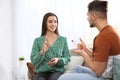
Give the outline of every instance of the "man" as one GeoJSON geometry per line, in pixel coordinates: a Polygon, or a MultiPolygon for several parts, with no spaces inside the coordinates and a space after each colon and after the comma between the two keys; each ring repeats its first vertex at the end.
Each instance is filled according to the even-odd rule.
{"type": "Polygon", "coordinates": [[[100,80],[102,75],[103,75],[106,70],[108,64],[108,60],[110,56],[120,55],[120,39],[116,32],[113,29],[108,23],[107,18],[107,1],[104,1],[96,0],[91,2],[90,2],[88,6],[88,11],[87,16],[88,14],[88,20],[91,28],[94,27],[95,27],[101,32],[95,37],[93,47],[93,51],[91,51],[88,49],[86,47],[83,41],[81,40],[80,39],[81,43],[80,45],[79,43],[77,49],[71,50],[74,53],[76,53],[80,55],[84,58],[84,60],[87,65],[87,67],[84,67],[80,66],[76,67],[73,71],[73,73],[67,74],[62,75],[59,79],[60,80],[100,80]]]}

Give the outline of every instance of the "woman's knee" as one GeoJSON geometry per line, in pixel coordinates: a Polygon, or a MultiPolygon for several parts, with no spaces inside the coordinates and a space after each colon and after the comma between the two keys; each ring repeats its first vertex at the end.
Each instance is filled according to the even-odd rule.
{"type": "Polygon", "coordinates": [[[39,74],[35,74],[34,79],[35,80],[46,80],[45,77],[40,76],[39,74]]]}
{"type": "Polygon", "coordinates": [[[58,78],[63,74],[60,72],[56,72],[52,74],[51,74],[48,79],[49,80],[58,80],[58,78]]]}
{"type": "Polygon", "coordinates": [[[68,74],[64,74],[62,75],[57,79],[60,80],[72,80],[68,78],[71,76],[68,74]]]}
{"type": "Polygon", "coordinates": [[[36,77],[35,76],[34,80],[47,80],[43,77],[38,77],[40,78],[36,77]]]}

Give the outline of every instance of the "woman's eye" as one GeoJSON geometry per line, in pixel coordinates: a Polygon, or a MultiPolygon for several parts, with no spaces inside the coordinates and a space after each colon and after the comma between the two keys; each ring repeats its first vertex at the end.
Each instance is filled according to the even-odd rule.
{"type": "Polygon", "coordinates": [[[54,21],[54,23],[57,23],[57,21],[54,21]]]}
{"type": "Polygon", "coordinates": [[[52,20],[50,20],[49,23],[52,23],[52,20]]]}

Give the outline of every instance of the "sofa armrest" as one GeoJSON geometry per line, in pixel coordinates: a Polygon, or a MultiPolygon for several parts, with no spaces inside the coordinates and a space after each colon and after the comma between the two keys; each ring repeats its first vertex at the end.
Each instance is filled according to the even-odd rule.
{"type": "Polygon", "coordinates": [[[28,72],[28,78],[32,80],[33,80],[35,74],[34,71],[34,65],[30,62],[25,63],[27,64],[28,72]]]}

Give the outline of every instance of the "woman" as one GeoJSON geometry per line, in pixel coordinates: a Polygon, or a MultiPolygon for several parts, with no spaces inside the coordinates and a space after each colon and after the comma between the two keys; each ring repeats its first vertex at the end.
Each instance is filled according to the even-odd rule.
{"type": "Polygon", "coordinates": [[[70,56],[71,56],[69,52],[69,51],[66,38],[59,35],[58,30],[58,19],[56,15],[52,13],[48,13],[44,15],[42,25],[42,31],[41,36],[35,39],[34,42],[32,49],[31,56],[31,60],[35,67],[34,72],[35,70],[35,75],[34,80],[58,80],[59,76],[63,74],[65,71],[65,70],[64,66],[67,65],[70,60],[70,56]]]}

